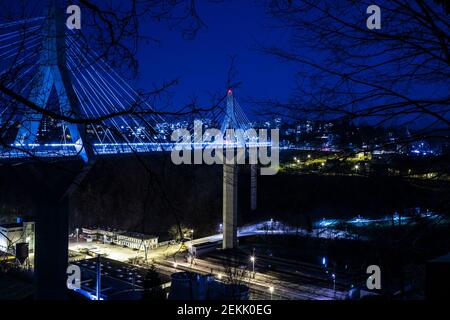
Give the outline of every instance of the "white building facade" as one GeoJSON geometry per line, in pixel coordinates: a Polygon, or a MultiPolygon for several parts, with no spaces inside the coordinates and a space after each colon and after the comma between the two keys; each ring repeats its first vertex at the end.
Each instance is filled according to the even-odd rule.
{"type": "Polygon", "coordinates": [[[19,222],[21,223],[4,224],[0,225],[0,251],[14,255],[15,255],[16,244],[21,243],[28,243],[29,254],[34,252],[34,247],[35,227],[34,222],[19,222]]]}
{"type": "Polygon", "coordinates": [[[138,250],[144,250],[153,249],[158,247],[158,237],[139,233],[132,232],[128,232],[117,230],[111,230],[99,228],[82,228],[82,232],[86,237],[88,239],[99,241],[105,243],[111,243],[122,246],[127,247],[138,250]]]}

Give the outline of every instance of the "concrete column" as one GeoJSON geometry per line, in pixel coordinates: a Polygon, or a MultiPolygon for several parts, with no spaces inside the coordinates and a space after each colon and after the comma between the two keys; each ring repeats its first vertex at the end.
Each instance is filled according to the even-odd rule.
{"type": "Polygon", "coordinates": [[[50,192],[42,196],[42,200],[38,203],[36,215],[35,232],[35,268],[34,272],[35,284],[35,298],[41,300],[58,300],[66,298],[66,287],[68,259],[68,198],[61,199],[55,194],[50,192]]]}
{"type": "Polygon", "coordinates": [[[253,164],[251,166],[251,178],[250,195],[251,197],[250,202],[250,206],[252,211],[256,210],[257,206],[257,174],[258,170],[257,165],[253,164]]]}
{"type": "Polygon", "coordinates": [[[237,165],[233,164],[224,164],[223,167],[223,248],[226,249],[234,248],[237,244],[237,183],[238,179],[237,174],[237,165]]]}

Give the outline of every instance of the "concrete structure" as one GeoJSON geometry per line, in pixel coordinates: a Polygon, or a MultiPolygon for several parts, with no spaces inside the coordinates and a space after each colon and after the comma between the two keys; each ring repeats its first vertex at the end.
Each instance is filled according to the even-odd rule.
{"type": "Polygon", "coordinates": [[[237,165],[233,164],[224,164],[223,167],[223,249],[229,249],[235,247],[237,244],[237,182],[238,178],[237,173],[237,165]]]}
{"type": "Polygon", "coordinates": [[[250,169],[251,173],[251,179],[250,194],[251,192],[250,207],[252,211],[256,210],[257,206],[257,179],[258,169],[257,165],[253,164],[252,164],[250,169]]]}
{"type": "Polygon", "coordinates": [[[34,252],[35,228],[34,222],[20,222],[18,223],[4,224],[0,225],[0,251],[15,255],[16,244],[21,243],[28,243],[29,254],[34,252]]]}
{"type": "MultiPolygon", "coordinates": [[[[47,108],[48,101],[53,88],[55,88],[62,113],[65,115],[73,115],[75,118],[81,114],[80,103],[73,87],[66,61],[66,49],[67,49],[65,32],[66,32],[65,18],[64,14],[65,10],[64,6],[56,0],[51,0],[49,3],[48,15],[47,20],[43,29],[43,49],[40,53],[38,74],[34,81],[33,86],[28,99],[42,108],[47,108]]],[[[15,143],[21,146],[36,143],[38,130],[43,113],[30,110],[30,113],[26,113],[16,136],[15,143]]],[[[80,157],[87,163],[95,155],[89,144],[84,144],[85,138],[85,125],[80,124],[66,123],[72,141],[75,145],[76,150],[80,153],[80,157]]]]}
{"type": "MultiPolygon", "coordinates": [[[[237,181],[238,177],[237,172],[237,164],[227,164],[224,158],[223,171],[223,248],[225,249],[234,248],[237,244],[237,181]]],[[[235,115],[233,94],[231,89],[229,88],[227,98],[227,108],[226,113],[222,127],[222,133],[224,134],[227,129],[238,129],[239,125],[235,115]]]]}

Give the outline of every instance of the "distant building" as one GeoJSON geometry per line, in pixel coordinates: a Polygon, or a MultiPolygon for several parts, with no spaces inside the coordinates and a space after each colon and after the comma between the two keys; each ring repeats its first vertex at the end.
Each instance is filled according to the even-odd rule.
{"type": "Polygon", "coordinates": [[[218,242],[216,241],[214,242],[209,242],[198,244],[193,245],[189,246],[189,253],[194,256],[197,257],[198,257],[206,253],[211,252],[216,250],[218,246],[218,242]]]}
{"type": "Polygon", "coordinates": [[[82,233],[88,241],[91,240],[95,240],[100,241],[106,243],[112,243],[134,249],[142,250],[149,249],[158,248],[158,237],[134,232],[128,232],[119,230],[102,228],[82,228],[82,233]]]}
{"type": "Polygon", "coordinates": [[[126,232],[121,234],[117,234],[116,239],[112,241],[119,245],[125,246],[134,249],[143,249],[145,248],[150,249],[157,248],[158,244],[158,237],[131,232],[126,232]]]}
{"type": "Polygon", "coordinates": [[[19,243],[28,243],[28,247],[29,253],[34,252],[34,243],[35,233],[34,222],[19,222],[17,223],[4,224],[0,225],[0,251],[14,255],[16,251],[16,245],[19,243]]]}

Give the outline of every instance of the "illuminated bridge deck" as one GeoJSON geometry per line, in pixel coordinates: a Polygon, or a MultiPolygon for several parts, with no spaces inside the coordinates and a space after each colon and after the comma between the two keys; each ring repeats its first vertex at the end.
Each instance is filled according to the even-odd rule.
{"type": "MultiPolygon", "coordinates": [[[[107,144],[97,143],[92,145],[94,153],[98,156],[141,153],[168,152],[174,150],[220,149],[237,148],[251,149],[250,148],[272,147],[271,142],[251,142],[244,145],[236,143],[194,143],[190,144],[163,142],[165,143],[111,143],[107,144]]],[[[71,143],[62,144],[54,143],[49,144],[32,144],[24,146],[22,145],[11,145],[11,148],[5,149],[0,149],[0,159],[18,159],[34,157],[45,158],[77,157],[81,150],[79,145],[71,143]]]]}

